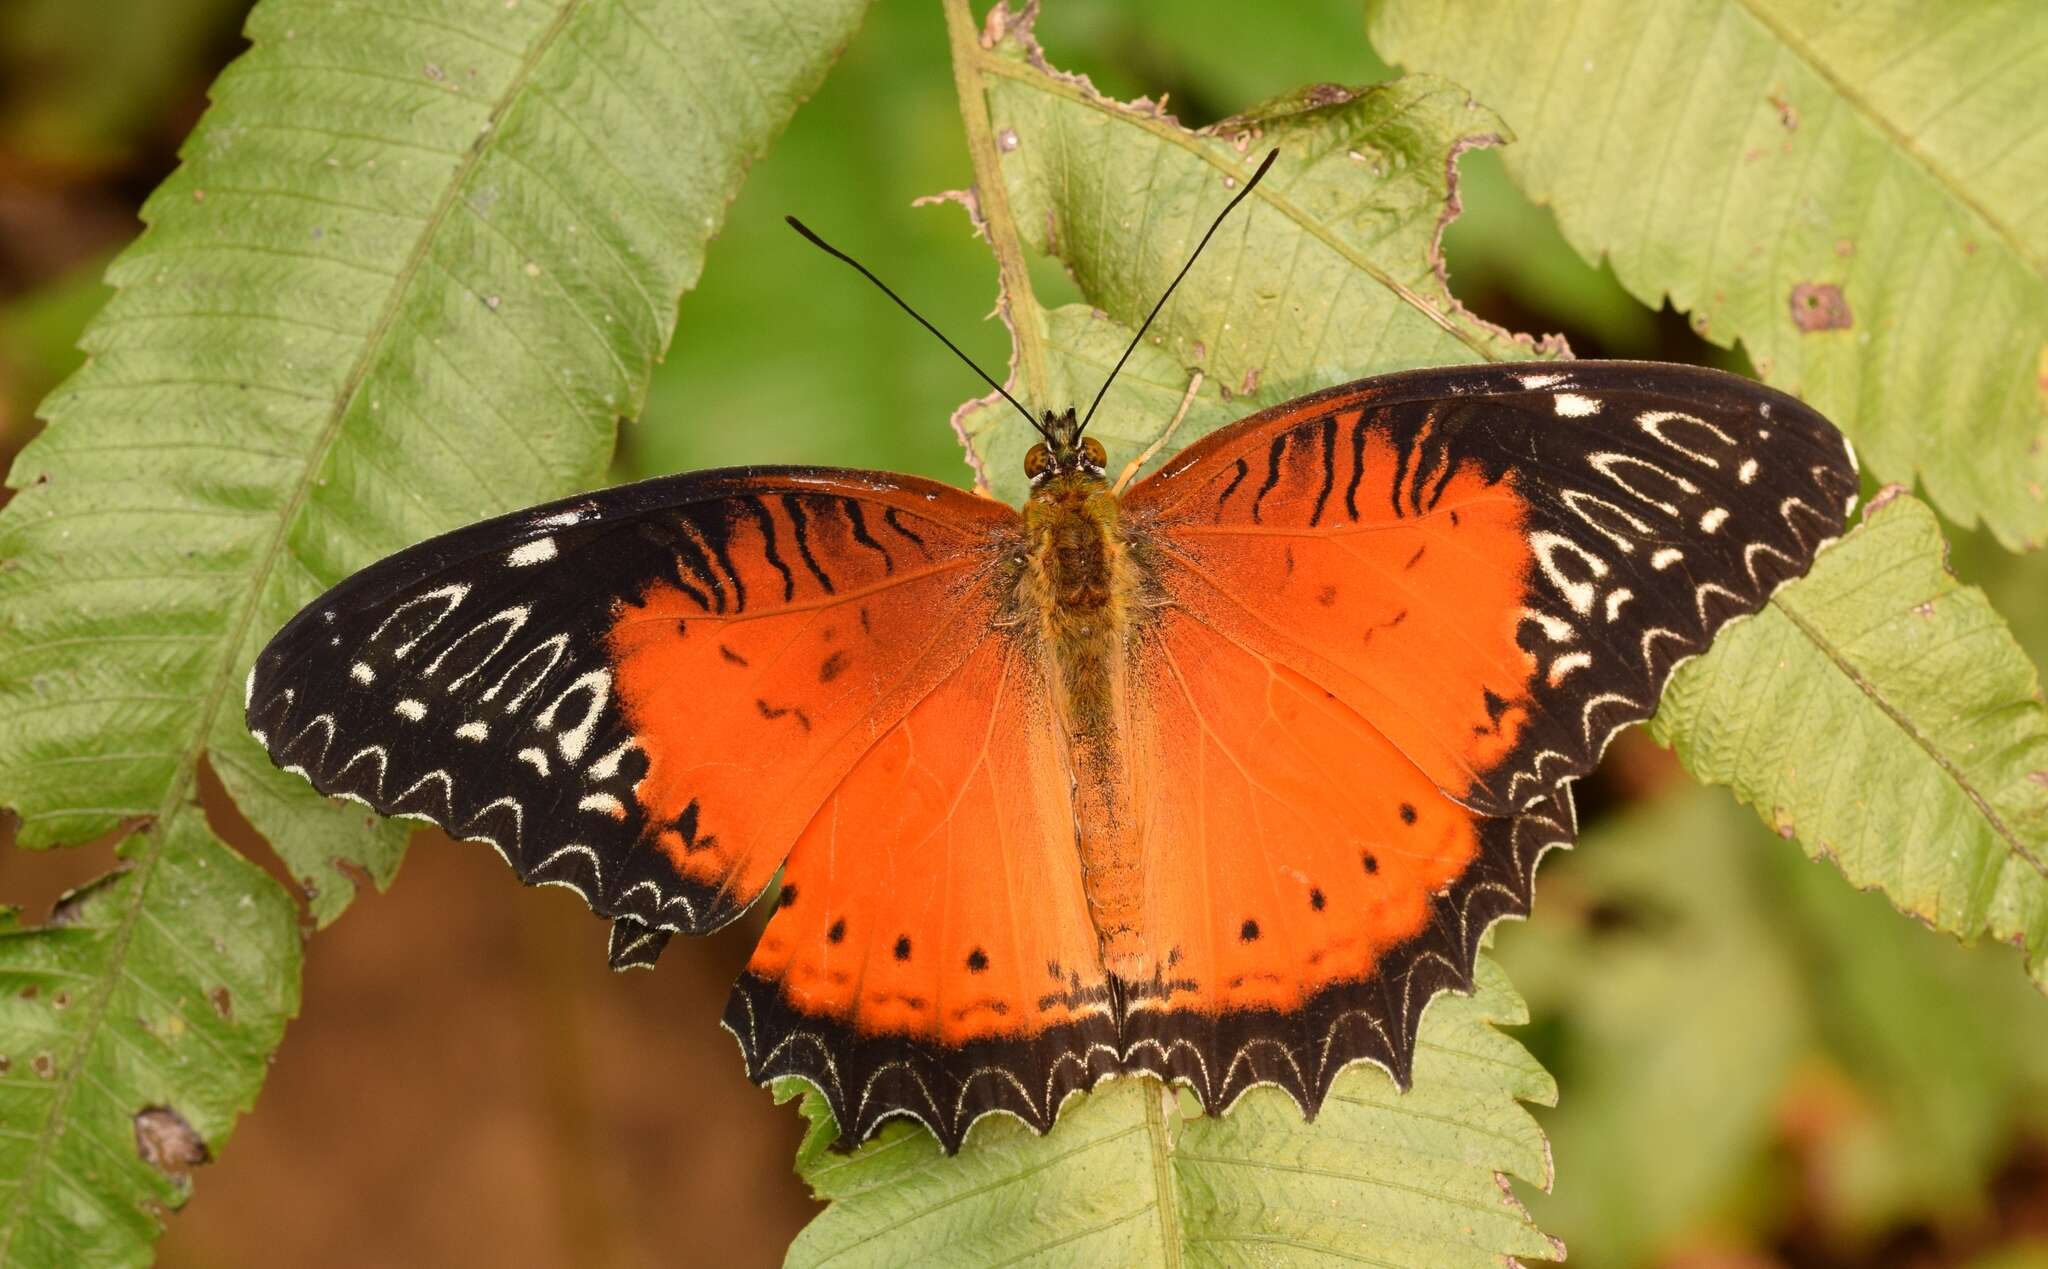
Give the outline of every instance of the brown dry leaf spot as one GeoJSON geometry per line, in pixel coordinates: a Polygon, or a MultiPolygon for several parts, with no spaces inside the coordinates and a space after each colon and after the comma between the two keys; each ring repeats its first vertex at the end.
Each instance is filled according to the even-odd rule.
{"type": "Polygon", "coordinates": [[[134,1116],[134,1124],[137,1153],[144,1162],[169,1177],[182,1178],[193,1168],[211,1162],[211,1156],[205,1142],[182,1116],[168,1107],[155,1106],[146,1108],[134,1116]]]}
{"type": "Polygon", "coordinates": [[[1801,283],[1794,286],[1790,295],[1790,305],[1793,321],[1802,332],[1809,333],[1826,330],[1847,329],[1853,326],[1853,314],[1840,286],[1826,283],[1801,283]]]}
{"type": "Polygon", "coordinates": [[[1771,93],[1768,98],[1769,103],[1775,108],[1781,124],[1787,132],[1796,131],[1799,125],[1799,115],[1797,109],[1783,96],[1777,93],[1771,93]]]}

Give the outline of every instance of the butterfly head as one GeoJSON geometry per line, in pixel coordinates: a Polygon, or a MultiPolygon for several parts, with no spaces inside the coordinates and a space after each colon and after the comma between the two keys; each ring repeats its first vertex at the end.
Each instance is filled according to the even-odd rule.
{"type": "Polygon", "coordinates": [[[1044,439],[1030,448],[1025,457],[1025,471],[1034,489],[1055,476],[1076,474],[1100,479],[1105,476],[1106,452],[1099,441],[1081,434],[1083,424],[1077,420],[1076,411],[1070,408],[1060,415],[1045,411],[1037,427],[1044,439]]]}

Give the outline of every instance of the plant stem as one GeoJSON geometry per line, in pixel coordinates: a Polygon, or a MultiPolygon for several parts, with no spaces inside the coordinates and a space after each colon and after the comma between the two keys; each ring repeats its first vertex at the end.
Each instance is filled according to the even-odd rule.
{"type": "Polygon", "coordinates": [[[985,53],[967,0],[943,0],[958,100],[975,177],[976,194],[986,239],[999,266],[1000,290],[999,305],[1012,336],[1016,354],[1014,368],[1022,376],[1024,400],[1040,407],[1050,398],[1040,314],[1000,168],[1000,159],[988,111],[982,72],[985,53]]]}

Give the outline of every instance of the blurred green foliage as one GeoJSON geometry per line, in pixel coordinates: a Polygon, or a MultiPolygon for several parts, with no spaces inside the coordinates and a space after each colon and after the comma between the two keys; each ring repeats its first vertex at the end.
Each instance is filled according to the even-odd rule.
{"type": "MultiPolygon", "coordinates": [[[[1742,1265],[1948,1264],[2000,1269],[2048,1263],[2048,1016],[2004,948],[1967,949],[1910,923],[1773,837],[1721,792],[1612,772],[1592,785],[1584,844],[1545,870],[1534,920],[1500,935],[1499,957],[1537,1017],[1522,1036],[1562,1086],[1558,1109],[1540,1113],[1559,1157],[1556,1194],[1524,1196],[1584,1266],[1674,1265],[1685,1252],[1742,1254],[1742,1265]]],[[[806,462],[903,469],[964,483],[966,471],[946,417],[978,385],[940,346],[780,223],[793,212],[876,270],[999,377],[1009,340],[993,320],[994,267],[956,204],[910,205],[971,179],[936,7],[882,0],[826,84],[743,188],[615,466],[621,479],[727,463],[806,462]]],[[[165,169],[240,6],[228,1],[24,2],[0,14],[0,218],[9,254],[34,263],[0,275],[0,458],[25,440],[35,401],[76,365],[75,337],[106,293],[97,277],[118,238],[33,237],[47,221],[19,210],[92,203],[117,223],[165,169]]],[[[1118,96],[1170,93],[1170,109],[1199,125],[1306,82],[1365,83],[1385,76],[1357,5],[1329,0],[1256,8],[1222,0],[1053,4],[1038,29],[1052,56],[1118,96]]],[[[1445,237],[1453,286],[1470,307],[1520,330],[1566,332],[1579,353],[1741,363],[1689,336],[1681,318],[1647,309],[1567,246],[1549,214],[1516,192],[1496,156],[1475,152],[1462,160],[1466,214],[1445,237]]],[[[1986,533],[1951,534],[1958,573],[1986,587],[2037,665],[2048,659],[2048,566],[1998,549],[1986,533]]],[[[1072,297],[1050,268],[1039,280],[1047,304],[1072,297]]],[[[1654,756],[1624,745],[1621,762],[1663,772],[1654,756]]]]}

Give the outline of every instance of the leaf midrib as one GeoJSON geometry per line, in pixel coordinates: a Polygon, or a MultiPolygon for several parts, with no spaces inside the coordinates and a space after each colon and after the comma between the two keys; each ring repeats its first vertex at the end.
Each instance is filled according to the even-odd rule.
{"type": "Polygon", "coordinates": [[[140,833],[148,845],[133,859],[130,897],[116,925],[95,990],[79,1016],[76,1042],[70,1047],[33,1150],[0,1217],[0,1263],[8,1259],[37,1177],[54,1164],[55,1146],[86,1065],[86,1053],[103,1025],[118,984],[127,977],[126,958],[172,823],[185,812],[201,755],[230,685],[243,642],[256,617],[266,583],[284,551],[289,534],[404,303],[413,278],[430,255],[434,241],[480,159],[496,145],[503,116],[524,95],[536,68],[574,17],[590,0],[565,0],[553,23],[534,41],[488,115],[481,133],[457,162],[439,198],[424,223],[354,364],[335,396],[329,417],[308,456],[304,469],[278,513],[277,524],[223,642],[222,655],[194,720],[190,746],[181,758],[150,823],[140,833]]]}
{"type": "Polygon", "coordinates": [[[1880,710],[1907,739],[1920,749],[1972,804],[1998,840],[2005,844],[2010,854],[2019,858],[2044,877],[2048,877],[2048,862],[2036,857],[1973,783],[1907,715],[1893,705],[1881,690],[1841,653],[1827,637],[1800,616],[1781,594],[1770,599],[1770,606],[1785,616],[1811,645],[1818,650],[1855,689],[1880,710]]]}
{"type": "Polygon", "coordinates": [[[1896,150],[1913,161],[1945,193],[1984,222],[2008,250],[2038,278],[2048,279],[2048,264],[2034,258],[2018,237],[2015,229],[1974,196],[1965,183],[1953,176],[1938,160],[1869,101],[1858,87],[1838,76],[1830,64],[1794,32],[1771,16],[1756,0],[1733,0],[1736,6],[1854,110],[1856,114],[1886,138],[1896,150]]]}
{"type": "Polygon", "coordinates": [[[1167,1105],[1177,1106],[1178,1093],[1175,1086],[1139,1075],[1139,1094],[1146,1105],[1145,1128],[1155,1190],[1154,1203],[1158,1212],[1163,1263],[1171,1269],[1177,1269],[1183,1262],[1184,1233],[1179,1212],[1179,1197],[1173,1161],[1174,1146],[1166,1116],[1167,1105]]]}

